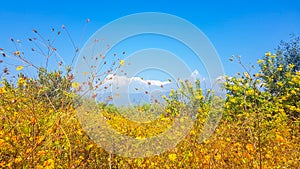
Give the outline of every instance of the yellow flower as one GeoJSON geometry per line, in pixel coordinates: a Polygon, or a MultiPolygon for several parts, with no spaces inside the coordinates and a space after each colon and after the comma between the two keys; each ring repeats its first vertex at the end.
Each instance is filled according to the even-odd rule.
{"type": "Polygon", "coordinates": [[[271,52],[270,51],[266,53],[265,52],[265,56],[271,56],[271,52]]]}
{"type": "Polygon", "coordinates": [[[282,67],[278,67],[277,69],[278,71],[282,71],[284,69],[282,67]]]}
{"type": "Polygon", "coordinates": [[[281,113],[285,113],[284,109],[280,108],[282,109],[279,109],[280,114],[281,113]]]}
{"type": "Polygon", "coordinates": [[[295,84],[298,84],[300,81],[300,77],[298,76],[296,76],[292,78],[291,82],[295,84]]]}
{"type": "Polygon", "coordinates": [[[177,159],[177,155],[175,154],[169,154],[168,157],[171,161],[175,161],[177,159]]]}
{"type": "Polygon", "coordinates": [[[289,106],[289,108],[291,111],[295,111],[297,108],[294,106],[289,106]]]}
{"type": "Polygon", "coordinates": [[[287,66],[291,69],[294,68],[295,65],[294,64],[290,64],[287,66]]]}
{"type": "Polygon", "coordinates": [[[272,58],[276,58],[277,57],[276,54],[274,54],[270,57],[272,58]]]}
{"type": "Polygon", "coordinates": [[[40,156],[47,154],[45,153],[47,152],[43,150],[39,150],[41,151],[38,151],[37,155],[40,156]]]}
{"type": "Polygon", "coordinates": [[[24,85],[24,84],[26,80],[24,78],[20,77],[18,80],[18,85],[20,86],[24,85]]]}
{"type": "Polygon", "coordinates": [[[35,124],[37,121],[37,119],[33,117],[32,116],[31,121],[30,119],[31,124],[35,124]]]}
{"type": "Polygon", "coordinates": [[[20,51],[15,51],[14,54],[16,56],[20,56],[20,51]]]}
{"type": "Polygon", "coordinates": [[[247,144],[246,147],[247,150],[251,152],[255,151],[254,150],[254,145],[252,144],[247,144]]]}
{"type": "Polygon", "coordinates": [[[18,156],[20,157],[18,157],[15,159],[15,163],[18,163],[22,161],[22,157],[18,156]]]}
{"type": "Polygon", "coordinates": [[[221,156],[222,155],[219,154],[215,155],[215,159],[218,160],[222,159],[221,158],[221,156]]]}
{"type": "Polygon", "coordinates": [[[3,146],[5,142],[5,140],[4,139],[0,139],[0,146],[3,146]]]}
{"type": "Polygon", "coordinates": [[[0,89],[0,94],[2,94],[6,92],[5,88],[3,87],[1,88],[0,89]]]}
{"type": "Polygon", "coordinates": [[[145,140],[145,138],[140,136],[137,136],[136,139],[139,140],[145,140]]]}
{"type": "Polygon", "coordinates": [[[232,89],[233,91],[237,91],[238,89],[238,87],[237,86],[233,86],[232,89]]]}
{"type": "Polygon", "coordinates": [[[250,154],[248,153],[246,153],[245,156],[247,159],[251,159],[252,158],[250,154]]]}
{"type": "Polygon", "coordinates": [[[125,63],[125,61],[124,60],[120,60],[119,64],[122,65],[126,64],[125,63]]]}
{"type": "Polygon", "coordinates": [[[44,136],[39,136],[36,138],[36,142],[39,144],[43,141],[44,141],[45,136],[44,138],[44,136]]]}
{"type": "Polygon", "coordinates": [[[265,157],[269,159],[272,158],[270,154],[266,154],[265,157]]]}
{"type": "Polygon", "coordinates": [[[201,108],[198,108],[197,111],[199,113],[203,112],[202,111],[201,108]]]}
{"type": "Polygon", "coordinates": [[[198,93],[195,97],[195,99],[199,100],[203,99],[203,96],[199,94],[198,93]]]}
{"type": "Polygon", "coordinates": [[[89,150],[93,147],[93,144],[91,144],[87,146],[86,149],[89,150]]]}
{"type": "Polygon", "coordinates": [[[236,99],[234,98],[233,98],[229,100],[233,103],[236,103],[236,99]]]}
{"type": "Polygon", "coordinates": [[[278,84],[277,85],[280,87],[284,86],[282,85],[284,84],[280,81],[276,83],[278,84]]]}
{"type": "Polygon", "coordinates": [[[225,103],[225,108],[228,109],[230,108],[230,104],[228,103],[229,102],[225,103]]]}
{"type": "Polygon", "coordinates": [[[255,76],[257,77],[261,77],[263,75],[260,73],[256,73],[255,76]]]}
{"type": "Polygon", "coordinates": [[[72,82],[72,88],[76,88],[75,89],[80,87],[80,84],[77,82],[72,82]]]}
{"type": "Polygon", "coordinates": [[[45,168],[50,169],[54,169],[54,160],[50,159],[48,159],[48,160],[44,162],[44,164],[45,168]]]}
{"type": "Polygon", "coordinates": [[[210,156],[209,155],[205,155],[204,158],[207,162],[208,161],[210,160],[210,156]]]}
{"type": "Polygon", "coordinates": [[[260,64],[265,61],[263,60],[258,60],[257,63],[260,64]]]}
{"type": "Polygon", "coordinates": [[[284,138],[282,136],[278,135],[276,135],[276,140],[280,142],[284,142],[284,138]]]}
{"type": "Polygon", "coordinates": [[[77,133],[79,135],[83,135],[83,134],[82,130],[78,130],[77,133]]]}
{"type": "Polygon", "coordinates": [[[254,90],[252,89],[246,91],[246,95],[249,96],[254,94],[254,90]]]}
{"type": "Polygon", "coordinates": [[[19,66],[15,69],[18,71],[22,70],[24,67],[25,66],[19,66]]]}
{"type": "Polygon", "coordinates": [[[291,94],[296,95],[298,93],[296,91],[292,90],[291,89],[291,94]]]}

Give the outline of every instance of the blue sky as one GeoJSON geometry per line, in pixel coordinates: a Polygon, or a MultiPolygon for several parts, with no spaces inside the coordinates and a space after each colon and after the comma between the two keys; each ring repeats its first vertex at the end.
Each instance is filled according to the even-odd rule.
{"type": "MultiPolygon", "coordinates": [[[[46,37],[50,35],[50,31],[51,27],[60,28],[62,24],[66,25],[74,41],[82,47],[85,42],[93,33],[106,24],[114,20],[127,15],[142,12],[160,12],[172,14],[187,20],[203,31],[213,44],[218,52],[224,67],[225,73],[231,75],[238,71],[242,71],[241,67],[236,64],[229,62],[228,59],[231,55],[241,55],[245,63],[251,62],[256,64],[256,60],[269,50],[273,51],[275,47],[279,44],[280,40],[288,40],[290,32],[300,36],[300,1],[294,0],[273,0],[259,1],[251,0],[205,1],[160,0],[142,1],[127,0],[95,1],[58,1],[54,0],[48,1],[35,1],[31,0],[25,1],[7,0],[1,2],[0,11],[0,18],[1,22],[0,33],[0,47],[7,49],[13,49],[13,45],[8,41],[12,37],[22,40],[33,36],[32,29],[35,28],[46,37]],[[91,22],[88,24],[83,37],[80,36],[84,27],[86,18],[90,18],[91,22]]],[[[61,53],[67,61],[70,57],[70,43],[65,35],[64,35],[57,45],[61,53]]],[[[34,58],[33,61],[40,61],[43,59],[34,58]]],[[[0,64],[0,69],[5,67],[0,64]]]]}

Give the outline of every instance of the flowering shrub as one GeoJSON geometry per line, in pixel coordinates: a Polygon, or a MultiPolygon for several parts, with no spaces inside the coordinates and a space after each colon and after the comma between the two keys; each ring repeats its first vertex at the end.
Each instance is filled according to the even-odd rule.
{"type": "MultiPolygon", "coordinates": [[[[119,156],[106,151],[94,142],[83,129],[77,118],[75,111],[74,99],[76,95],[71,92],[71,87],[77,88],[81,85],[73,81],[73,76],[69,67],[66,72],[58,71],[49,72],[42,68],[38,68],[38,78],[27,77],[20,73],[16,82],[11,82],[3,78],[0,82],[0,168],[7,168],[159,168],[298,168],[300,164],[300,125],[299,121],[300,107],[300,73],[294,70],[295,65],[290,64],[285,67],[278,64],[277,55],[267,52],[263,60],[258,61],[262,71],[251,75],[249,70],[235,76],[226,78],[224,88],[227,92],[225,99],[215,95],[211,90],[203,91],[198,80],[193,84],[187,81],[180,81],[180,86],[178,90],[172,90],[169,96],[164,97],[166,104],[151,106],[146,104],[139,106],[118,108],[113,105],[99,104],[98,108],[105,117],[107,123],[119,133],[140,139],[155,136],[169,129],[177,118],[180,123],[179,127],[184,128],[187,117],[193,119],[193,125],[184,138],[179,142],[177,146],[163,153],[144,158],[131,158],[119,156]],[[152,121],[137,122],[124,118],[121,114],[132,113],[143,114],[150,118],[151,112],[163,112],[152,121]],[[214,132],[209,138],[202,135],[207,131],[214,132]]],[[[22,52],[16,51],[14,55],[22,59],[22,52]]],[[[23,66],[18,66],[15,70],[22,71],[23,66]]],[[[119,64],[123,65],[125,61],[121,60],[119,64]]],[[[5,69],[6,75],[9,70],[5,69]]]]}

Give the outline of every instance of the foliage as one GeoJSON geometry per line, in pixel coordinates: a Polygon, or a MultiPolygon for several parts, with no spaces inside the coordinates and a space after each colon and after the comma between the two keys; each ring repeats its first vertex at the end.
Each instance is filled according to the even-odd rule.
{"type": "Polygon", "coordinates": [[[271,94],[269,101],[277,102],[284,106],[282,108],[285,112],[291,119],[299,118],[299,102],[300,98],[299,91],[300,83],[299,85],[300,72],[298,71],[294,72],[295,64],[290,64],[283,69],[283,65],[279,65],[276,69],[276,64],[280,58],[278,58],[276,54],[272,55],[268,52],[264,58],[268,60],[264,61],[259,60],[258,63],[261,67],[261,73],[257,74],[258,78],[262,81],[265,92],[271,94]]]}
{"type": "Polygon", "coordinates": [[[46,72],[46,70],[42,68],[40,68],[39,72],[38,77],[35,83],[35,86],[31,86],[34,87],[38,87],[42,89],[43,90],[40,90],[36,97],[40,97],[40,99],[51,104],[55,107],[55,109],[61,108],[63,107],[70,106],[71,103],[72,105],[73,96],[71,93],[71,83],[73,79],[73,75],[69,72],[67,72],[67,75],[63,75],[63,72],[61,71],[46,72]]]}
{"type": "Polygon", "coordinates": [[[270,53],[272,52],[267,52],[264,57],[260,60],[258,60],[258,63],[261,69],[262,77],[262,78],[267,85],[266,84],[266,89],[270,91],[270,93],[277,95],[281,92],[285,92],[283,91],[282,90],[282,86],[278,86],[275,84],[280,83],[284,84],[286,80],[286,74],[289,73],[294,74],[298,71],[300,71],[300,49],[299,45],[300,41],[300,38],[295,36],[296,35],[292,35],[291,38],[290,42],[286,42],[282,41],[278,48],[276,53],[272,54],[270,53]]]}
{"type": "MultiPolygon", "coordinates": [[[[1,89],[0,111],[1,119],[0,141],[1,147],[1,166],[11,168],[33,167],[42,168],[108,168],[111,164],[112,168],[237,168],[277,168],[296,168],[299,164],[300,147],[299,126],[291,124],[285,112],[285,103],[281,103],[279,99],[269,100],[273,96],[265,91],[259,90],[259,77],[249,77],[245,72],[245,76],[229,78],[225,86],[228,91],[225,107],[224,117],[220,122],[212,136],[208,139],[199,142],[199,135],[202,131],[204,123],[208,117],[211,103],[213,94],[209,97],[203,96],[201,89],[185,81],[182,87],[166,98],[168,103],[165,109],[166,114],[162,114],[154,121],[138,124],[123,117],[118,113],[108,113],[112,111],[130,111],[130,109],[120,110],[112,105],[98,107],[107,118],[107,122],[115,129],[124,134],[139,138],[147,138],[158,134],[166,130],[173,123],[174,117],[169,112],[180,110],[179,119],[185,111],[196,110],[196,119],[193,127],[182,141],[174,148],[162,154],[150,157],[133,159],[110,154],[93,142],[82,129],[71,106],[66,109],[55,109],[45,101],[34,98],[43,88],[33,88],[29,85],[31,80],[24,81],[20,77],[18,88],[4,80],[1,89]],[[185,96],[192,99],[187,100],[185,96]]],[[[147,105],[133,107],[142,114],[141,108],[148,109],[147,105]]]]}
{"type": "Polygon", "coordinates": [[[31,81],[25,81],[20,77],[17,89],[11,84],[4,80],[4,84],[1,88],[0,96],[0,116],[1,120],[0,125],[0,161],[1,168],[35,168],[77,168],[81,166],[89,168],[96,165],[101,167],[105,164],[107,159],[98,156],[105,157],[106,153],[102,151],[84,134],[75,116],[74,110],[70,107],[67,109],[55,109],[46,101],[41,100],[41,97],[36,98],[36,93],[42,92],[44,88],[35,88],[30,85],[31,81]]]}
{"type": "Polygon", "coordinates": [[[284,62],[284,64],[283,64],[285,67],[291,64],[293,64],[295,65],[292,70],[294,72],[299,71],[300,69],[300,37],[298,37],[294,34],[291,34],[291,37],[289,42],[281,41],[280,45],[278,47],[277,51],[277,55],[281,56],[283,58],[284,62]]]}

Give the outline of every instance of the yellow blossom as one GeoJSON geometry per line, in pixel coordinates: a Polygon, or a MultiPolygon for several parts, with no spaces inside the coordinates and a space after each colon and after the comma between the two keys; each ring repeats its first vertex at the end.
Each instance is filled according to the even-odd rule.
{"type": "Polygon", "coordinates": [[[18,163],[22,161],[22,157],[18,156],[20,157],[15,158],[15,163],[18,163]]]}
{"type": "Polygon", "coordinates": [[[24,85],[24,84],[26,80],[22,77],[21,76],[18,80],[18,85],[20,86],[24,85]]]}
{"type": "Polygon", "coordinates": [[[5,88],[3,87],[1,88],[0,89],[0,94],[2,94],[6,92],[5,88]]]}
{"type": "Polygon", "coordinates": [[[204,158],[207,162],[208,161],[210,160],[210,156],[209,155],[205,155],[204,158]]]}
{"type": "Polygon", "coordinates": [[[248,72],[244,72],[245,77],[248,79],[250,79],[250,76],[248,72]]]}
{"type": "Polygon", "coordinates": [[[198,95],[195,96],[195,99],[199,100],[203,99],[203,96],[198,94],[198,95]]]}
{"type": "Polygon", "coordinates": [[[126,64],[125,63],[125,61],[124,60],[120,60],[119,64],[122,65],[126,64]]]}
{"type": "Polygon", "coordinates": [[[280,82],[277,82],[277,85],[280,87],[284,86],[283,85],[282,81],[278,81],[280,82]]]}
{"type": "Polygon", "coordinates": [[[44,136],[37,136],[36,141],[39,145],[45,138],[44,136]]]}
{"type": "Polygon", "coordinates": [[[218,160],[222,159],[221,158],[221,156],[222,155],[219,154],[215,155],[215,159],[218,160]]]}
{"type": "Polygon", "coordinates": [[[175,161],[177,159],[177,155],[175,154],[169,154],[168,157],[171,161],[175,161]]]}
{"type": "Polygon", "coordinates": [[[20,56],[20,51],[15,51],[14,54],[16,56],[20,56]]]}
{"type": "Polygon", "coordinates": [[[39,150],[41,151],[38,151],[37,155],[40,156],[47,154],[45,153],[47,152],[43,150],[39,150]]]}
{"type": "Polygon", "coordinates": [[[251,152],[255,151],[254,150],[254,145],[252,144],[247,144],[246,147],[247,150],[251,152]]]}
{"type": "Polygon", "coordinates": [[[266,53],[265,52],[265,56],[271,56],[271,52],[270,51],[266,53]]]}
{"type": "Polygon", "coordinates": [[[202,111],[201,108],[198,108],[197,111],[199,113],[203,112],[202,111]]]}
{"type": "Polygon", "coordinates": [[[136,137],[137,140],[145,140],[145,138],[140,136],[136,137]]]}
{"type": "Polygon", "coordinates": [[[257,63],[260,64],[264,62],[264,60],[258,60],[257,63]]]}
{"type": "Polygon", "coordinates": [[[296,95],[298,93],[296,91],[292,90],[291,91],[290,90],[291,94],[296,95]]]}
{"type": "Polygon", "coordinates": [[[0,139],[0,146],[4,146],[2,145],[6,142],[5,141],[4,139],[0,139]]]}
{"type": "Polygon", "coordinates": [[[83,135],[83,134],[82,130],[78,130],[77,133],[79,135],[83,135]]]}
{"type": "Polygon", "coordinates": [[[285,141],[283,137],[279,135],[276,135],[276,140],[280,142],[284,142],[285,141]]]}
{"type": "Polygon", "coordinates": [[[50,159],[48,159],[48,160],[44,162],[44,164],[45,168],[50,169],[54,169],[54,160],[50,159]]]}
{"type": "Polygon", "coordinates": [[[287,66],[291,69],[294,68],[295,65],[294,64],[290,64],[287,66]]]}
{"type": "Polygon", "coordinates": [[[19,66],[15,69],[18,71],[22,70],[24,67],[25,66],[19,66]]]}
{"type": "Polygon", "coordinates": [[[277,57],[276,54],[274,54],[270,57],[272,58],[276,58],[277,57]]]}
{"type": "Polygon", "coordinates": [[[229,100],[233,103],[236,103],[236,99],[234,98],[233,98],[229,100]]]}
{"type": "Polygon", "coordinates": [[[247,90],[246,93],[247,96],[253,95],[254,94],[254,90],[252,88],[251,90],[247,90]]]}
{"type": "Polygon", "coordinates": [[[233,86],[232,89],[233,91],[237,91],[238,89],[238,87],[237,86],[233,86]]]}
{"type": "Polygon", "coordinates": [[[72,82],[72,88],[76,88],[75,89],[80,87],[80,84],[77,82],[72,82]]]}
{"type": "Polygon", "coordinates": [[[89,150],[93,147],[93,144],[91,144],[87,146],[86,149],[89,150]]]}

